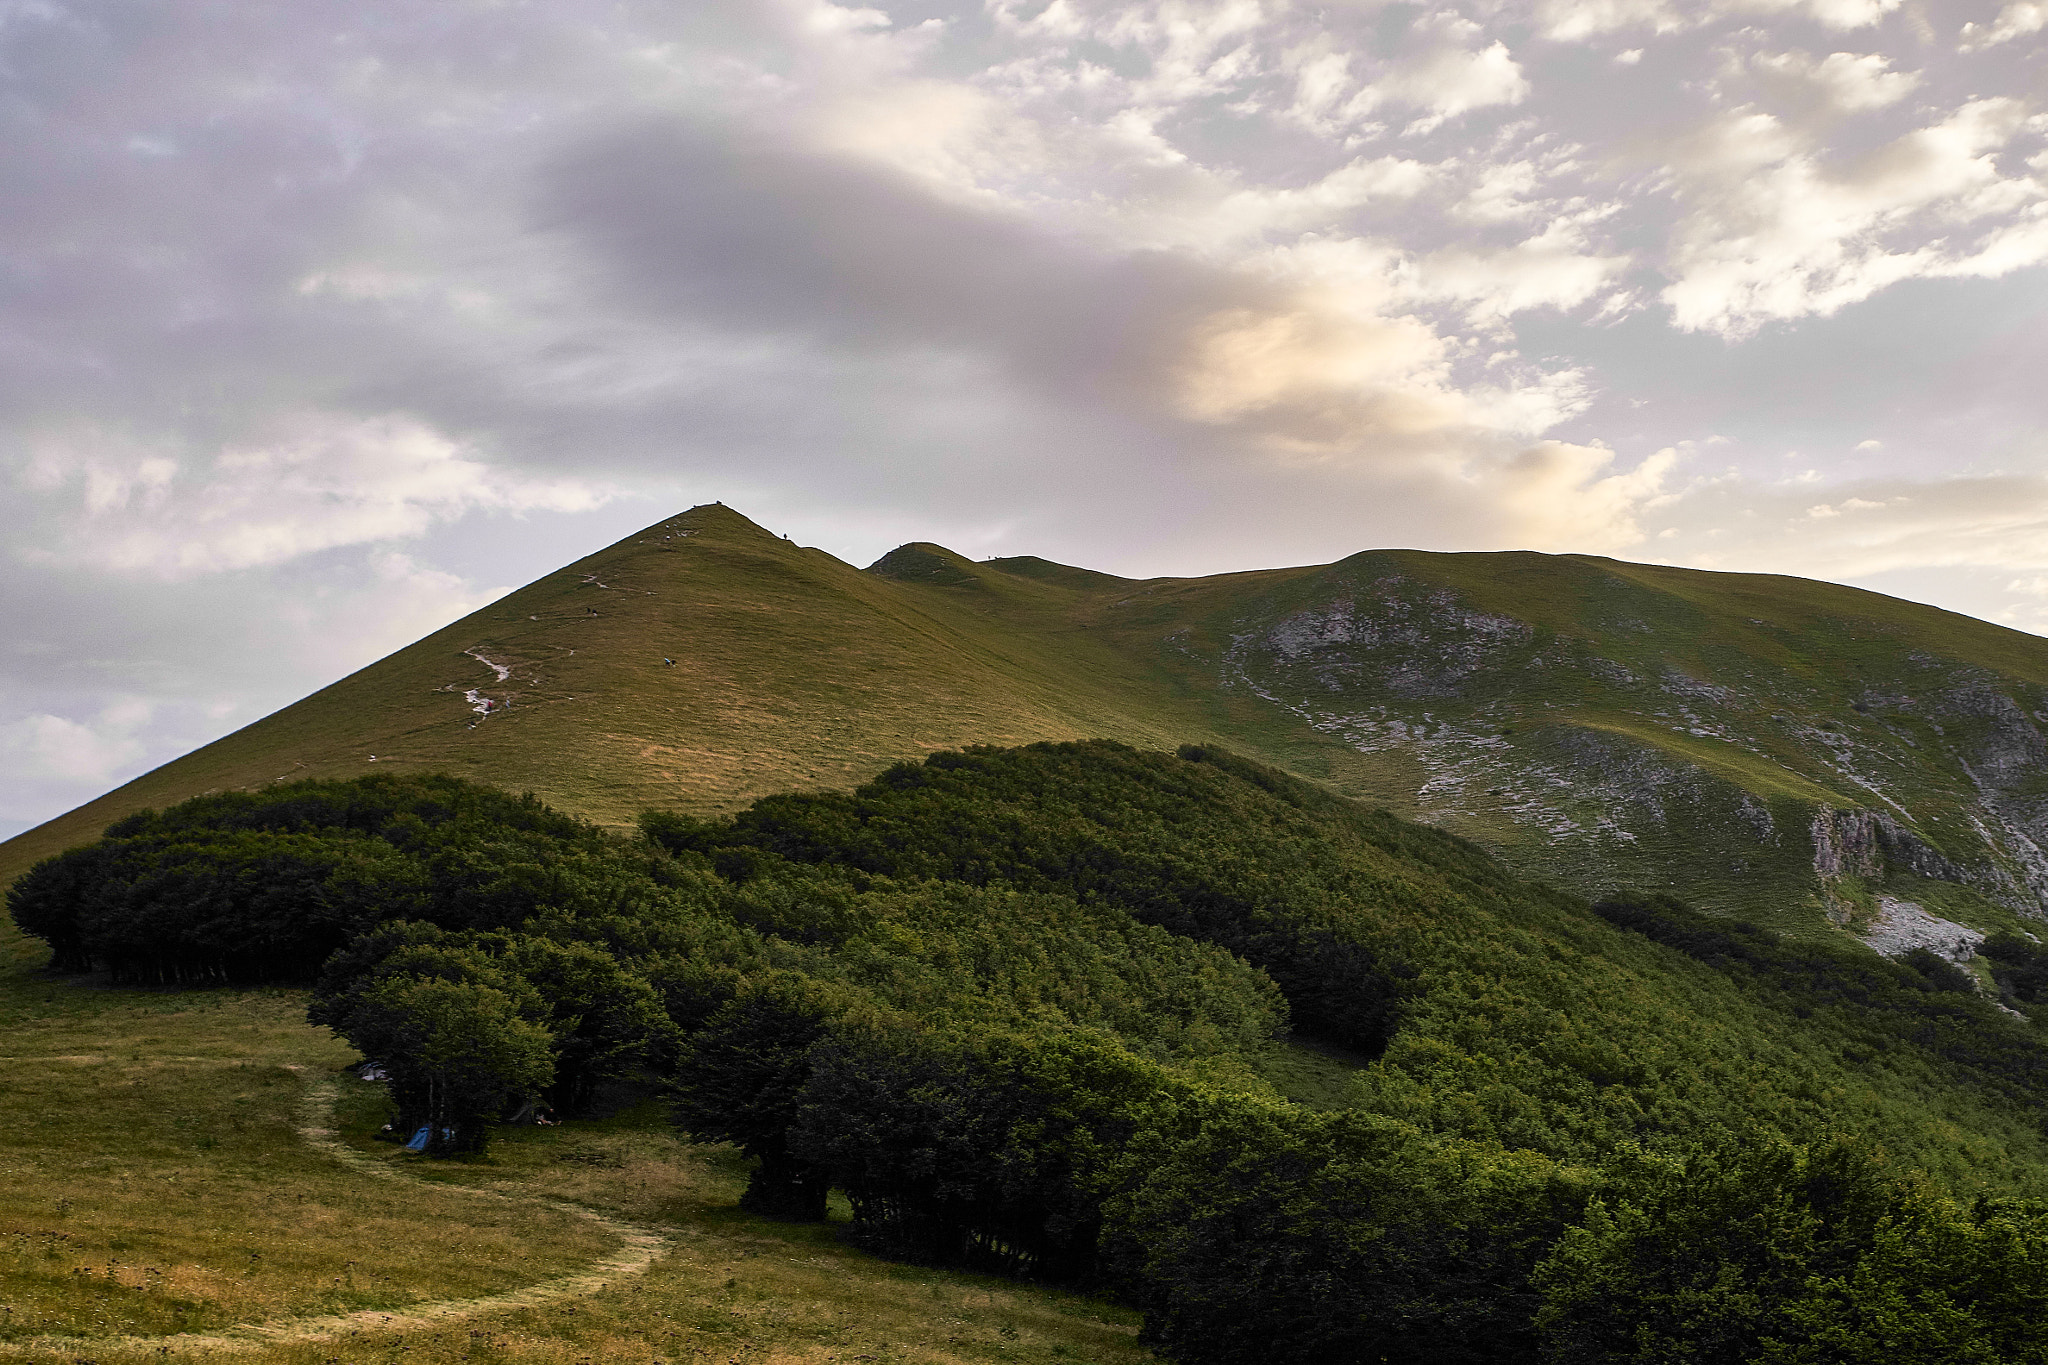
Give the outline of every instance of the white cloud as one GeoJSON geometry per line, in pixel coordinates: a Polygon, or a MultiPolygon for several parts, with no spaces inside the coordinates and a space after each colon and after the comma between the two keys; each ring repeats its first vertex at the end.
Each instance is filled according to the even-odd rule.
{"type": "Polygon", "coordinates": [[[1456,209],[1461,216],[1482,222],[1509,222],[1539,211],[1540,205],[1530,202],[1530,197],[1540,186],[1540,173],[1534,162],[1527,159],[1516,159],[1483,166],[1473,187],[1456,209]]]}
{"type": "Polygon", "coordinates": [[[1202,216],[1214,242],[1218,243],[1327,226],[1348,212],[1374,201],[1401,201],[1413,199],[1429,183],[1432,169],[1415,160],[1386,156],[1369,160],[1354,160],[1305,187],[1282,189],[1241,189],[1224,194],[1202,216]]]}
{"type": "Polygon", "coordinates": [[[1854,29],[1876,25],[1901,6],[1904,0],[1723,0],[1722,10],[1733,13],[1802,13],[1828,27],[1840,30],[1854,29]]]}
{"type": "Polygon", "coordinates": [[[1618,30],[1646,28],[1661,34],[1703,26],[1722,18],[1762,14],[1799,13],[1829,28],[1845,30],[1874,26],[1901,7],[1902,0],[1704,0],[1682,5],[1660,0],[1542,0],[1535,13],[1546,37],[1560,41],[1579,41],[1618,30]]]}
{"type": "Polygon", "coordinates": [[[1486,251],[1455,247],[1431,253],[1415,262],[1413,292],[1420,297],[1452,300],[1465,304],[1473,321],[1502,320],[1514,314],[1538,308],[1566,309],[1584,303],[1616,279],[1627,263],[1626,256],[1598,254],[1590,250],[1581,222],[1561,217],[1543,232],[1506,248],[1486,251]]]}
{"type": "Polygon", "coordinates": [[[1839,51],[1817,60],[1808,54],[1797,52],[1755,54],[1750,61],[1757,71],[1785,83],[1806,87],[1837,113],[1854,113],[1881,108],[1899,100],[1923,83],[1921,73],[1890,71],[1890,59],[1880,54],[1853,54],[1839,51]]]}
{"type": "Polygon", "coordinates": [[[145,749],[139,733],[151,719],[155,707],[146,700],[127,698],[112,703],[97,716],[83,722],[45,712],[29,715],[0,728],[0,755],[6,755],[6,766],[17,781],[52,779],[73,782],[99,783],[131,766],[145,749]]]}
{"type": "Polygon", "coordinates": [[[1367,443],[1429,436],[1461,425],[1465,406],[1443,380],[1443,342],[1416,320],[1349,314],[1306,294],[1285,310],[1228,309],[1206,316],[1191,332],[1176,388],[1180,410],[1194,421],[1237,428],[1289,453],[1340,454],[1367,443]]]}
{"type": "Polygon", "coordinates": [[[1560,41],[1577,41],[1620,29],[1647,27],[1659,32],[1668,32],[1685,26],[1685,21],[1674,7],[1663,0],[1543,0],[1536,11],[1546,37],[1560,41]]]}
{"type": "Polygon", "coordinates": [[[1534,549],[1588,553],[1619,551],[1646,539],[1639,520],[1647,505],[1659,495],[1678,458],[1676,452],[1665,449],[1642,460],[1631,470],[1608,473],[1616,458],[1612,450],[1547,440],[1527,449],[1484,477],[1502,501],[1514,528],[1515,543],[1534,549]]]}
{"type": "Polygon", "coordinates": [[[1692,562],[1704,567],[1770,571],[1843,580],[1916,568],[1986,568],[2036,566],[2048,571],[2048,478],[2038,474],[1930,479],[1867,479],[1835,483],[1814,503],[1812,486],[1767,488],[1741,478],[1693,482],[1660,510],[1660,517],[1679,523],[1692,562]]]}
{"type": "Polygon", "coordinates": [[[1470,111],[1490,106],[1519,104],[1530,92],[1529,82],[1503,42],[1497,41],[1476,50],[1447,44],[1398,67],[1373,87],[1376,94],[1430,110],[1429,115],[1410,124],[1410,134],[1432,131],[1447,120],[1470,111]]]}
{"type": "Polygon", "coordinates": [[[1401,54],[1375,61],[1363,44],[1351,48],[1337,43],[1328,32],[1319,32],[1279,54],[1278,65],[1290,74],[1291,90],[1286,109],[1293,120],[1328,136],[1356,130],[1381,106],[1394,105],[1428,111],[1406,127],[1409,135],[1425,134],[1472,110],[1519,104],[1532,89],[1522,69],[1501,39],[1487,44],[1483,27],[1448,11],[1422,16],[1405,36],[1401,54]]]}
{"type": "Polygon", "coordinates": [[[981,201],[1045,169],[1051,154],[1039,144],[1038,130],[987,92],[958,82],[910,79],[860,87],[822,105],[814,122],[821,146],[895,166],[941,192],[981,201]]]}
{"type": "Polygon", "coordinates": [[[1674,160],[1687,210],[1670,251],[1674,281],[1663,293],[1678,326],[1744,336],[1769,321],[1833,312],[1906,278],[1997,274],[2048,259],[2048,242],[2039,214],[2048,190],[2032,178],[2003,176],[1994,154],[2026,126],[2026,106],[2012,98],[1971,100],[1937,123],[1906,134],[1838,169],[1828,166],[1805,141],[1768,114],[1738,111],[1715,122],[1674,160]],[[2030,215],[1971,235],[1970,225],[2017,211],[2030,215]]]}
{"type": "Polygon", "coordinates": [[[1254,63],[1251,44],[1269,20],[1265,6],[1254,0],[1165,0],[1161,3],[1097,6],[1097,19],[1086,29],[1089,37],[1112,46],[1132,46],[1150,55],[1150,71],[1130,86],[1133,100],[1142,106],[1172,105],[1229,91],[1254,63]]]}
{"type": "Polygon", "coordinates": [[[76,489],[78,512],[63,519],[69,530],[60,556],[103,569],[183,576],[267,566],[338,546],[420,536],[434,524],[475,511],[586,510],[600,505],[609,494],[596,484],[572,478],[531,479],[493,468],[465,447],[411,418],[300,415],[287,422],[289,432],[261,445],[231,447],[207,459],[174,460],[87,432],[46,442],[24,477],[28,486],[54,501],[76,489]]]}
{"type": "Polygon", "coordinates": [[[2048,26],[2048,4],[2040,0],[2013,0],[2004,6],[1988,28],[1973,22],[1964,24],[1959,35],[1959,44],[1963,52],[1973,52],[2036,33],[2048,26]]]}

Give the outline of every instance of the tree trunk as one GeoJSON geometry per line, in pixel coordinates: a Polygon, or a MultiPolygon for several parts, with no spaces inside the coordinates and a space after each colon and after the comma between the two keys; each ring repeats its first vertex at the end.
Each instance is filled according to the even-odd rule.
{"type": "Polygon", "coordinates": [[[761,1161],[740,1201],[742,1210],[781,1220],[815,1222],[825,1220],[829,1180],[826,1170],[815,1163],[804,1161],[780,1151],[762,1153],[761,1161]]]}

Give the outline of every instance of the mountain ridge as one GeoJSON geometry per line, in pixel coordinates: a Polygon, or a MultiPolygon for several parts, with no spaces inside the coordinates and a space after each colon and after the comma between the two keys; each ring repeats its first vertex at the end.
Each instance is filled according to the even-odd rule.
{"type": "Polygon", "coordinates": [[[1802,932],[1934,920],[1945,943],[2039,919],[2048,900],[2048,641],[1920,604],[1812,580],[1639,565],[1600,556],[1367,550],[1327,564],[1138,581],[1024,555],[976,562],[938,545],[913,541],[860,570],[712,504],[680,513],[548,575],[300,701],[0,846],[0,879],[142,807],[288,777],[436,770],[502,785],[616,827],[648,806],[719,813],[780,789],[852,786],[895,762],[965,745],[1104,738],[1155,748],[1217,742],[1352,796],[1477,840],[1517,869],[1592,895],[1629,887],[1673,892],[1802,932]]]}
{"type": "Polygon", "coordinates": [[[783,787],[859,781],[898,759],[964,743],[1108,736],[1164,744],[1176,737],[1156,724],[1113,714],[1115,661],[1080,650],[1093,675],[1065,662],[1015,658],[1017,641],[989,631],[972,613],[775,536],[717,503],[676,515],[547,575],[302,699],[0,846],[0,879],[138,809],[201,793],[301,776],[354,776],[379,764],[481,777],[618,826],[650,803],[724,810],[783,787]],[[915,674],[922,694],[914,706],[896,695],[895,679],[915,674]],[[523,743],[536,728],[548,731],[545,754],[523,743]]]}

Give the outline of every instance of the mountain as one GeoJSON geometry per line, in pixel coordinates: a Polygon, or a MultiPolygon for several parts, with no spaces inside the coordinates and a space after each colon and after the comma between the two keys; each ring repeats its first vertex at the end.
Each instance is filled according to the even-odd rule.
{"type": "Polygon", "coordinates": [[[934,544],[908,544],[862,571],[714,505],[692,509],[542,579],[282,711],[0,846],[0,878],[141,808],[290,777],[440,770],[535,794],[559,808],[618,825],[646,807],[725,812],[778,789],[852,786],[895,761],[957,746],[1103,737],[1152,748],[1218,742],[1341,792],[1475,839],[1519,871],[1595,896],[1620,887],[1663,892],[1805,933],[1846,925],[1892,951],[1923,944],[1964,959],[1973,935],[2039,918],[2048,899],[2048,641],[1926,606],[1810,580],[1644,566],[1591,556],[1367,551],[1331,565],[1139,582],[1023,556],[975,563],[934,544]]]}
{"type": "Polygon", "coordinates": [[[1846,587],[1775,576],[1710,573],[1579,556],[1367,552],[1325,567],[1139,586],[1115,605],[1123,648],[1177,658],[1184,685],[1266,708],[1256,728],[1287,766],[1489,846],[1519,869],[1593,893],[1618,886],[1678,890],[1702,903],[1792,925],[1826,919],[1949,944],[1958,931],[1929,925],[1918,904],[1966,921],[2040,915],[2048,889],[2048,742],[2048,641],[1948,612],[1846,587]],[[1319,743],[1277,751],[1283,718],[1319,743]]]}
{"type": "Polygon", "coordinates": [[[717,811],[790,787],[854,785],[896,760],[962,745],[1105,736],[1166,748],[1201,728],[1199,709],[1162,700],[1162,686],[1066,617],[1073,591],[1012,575],[964,601],[949,588],[897,581],[793,544],[713,504],[673,517],[545,577],[296,703],[1,846],[0,877],[10,878],[31,860],[93,837],[115,818],[203,793],[298,777],[351,777],[375,771],[442,771],[536,794],[557,808],[620,825],[651,804],[717,811]]]}

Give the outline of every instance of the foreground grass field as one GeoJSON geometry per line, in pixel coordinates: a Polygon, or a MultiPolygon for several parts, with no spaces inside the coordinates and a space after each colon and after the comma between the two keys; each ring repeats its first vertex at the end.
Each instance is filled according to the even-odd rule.
{"type": "Polygon", "coordinates": [[[977,1276],[885,1263],[841,1245],[834,1225],[795,1228],[750,1218],[735,1209],[746,1169],[730,1150],[681,1144],[648,1102],[596,1122],[512,1131],[479,1162],[426,1163],[371,1139],[383,1120],[381,1090],[342,1071],[354,1055],[302,1019],[303,998],[291,991],[138,992],[45,978],[31,949],[10,934],[0,946],[0,1072],[13,1120],[0,1135],[0,1359],[76,1363],[215,1358],[328,1365],[355,1361],[630,1362],[709,1360],[748,1362],[1132,1362],[1152,1359],[1135,1344],[1135,1317],[1111,1306],[977,1276]],[[620,1256],[620,1236],[579,1209],[646,1227],[663,1239],[653,1258],[620,1256]],[[342,1152],[303,1132],[330,1109],[342,1152]],[[642,1270],[606,1271],[620,1259],[646,1261],[642,1270]]]}

